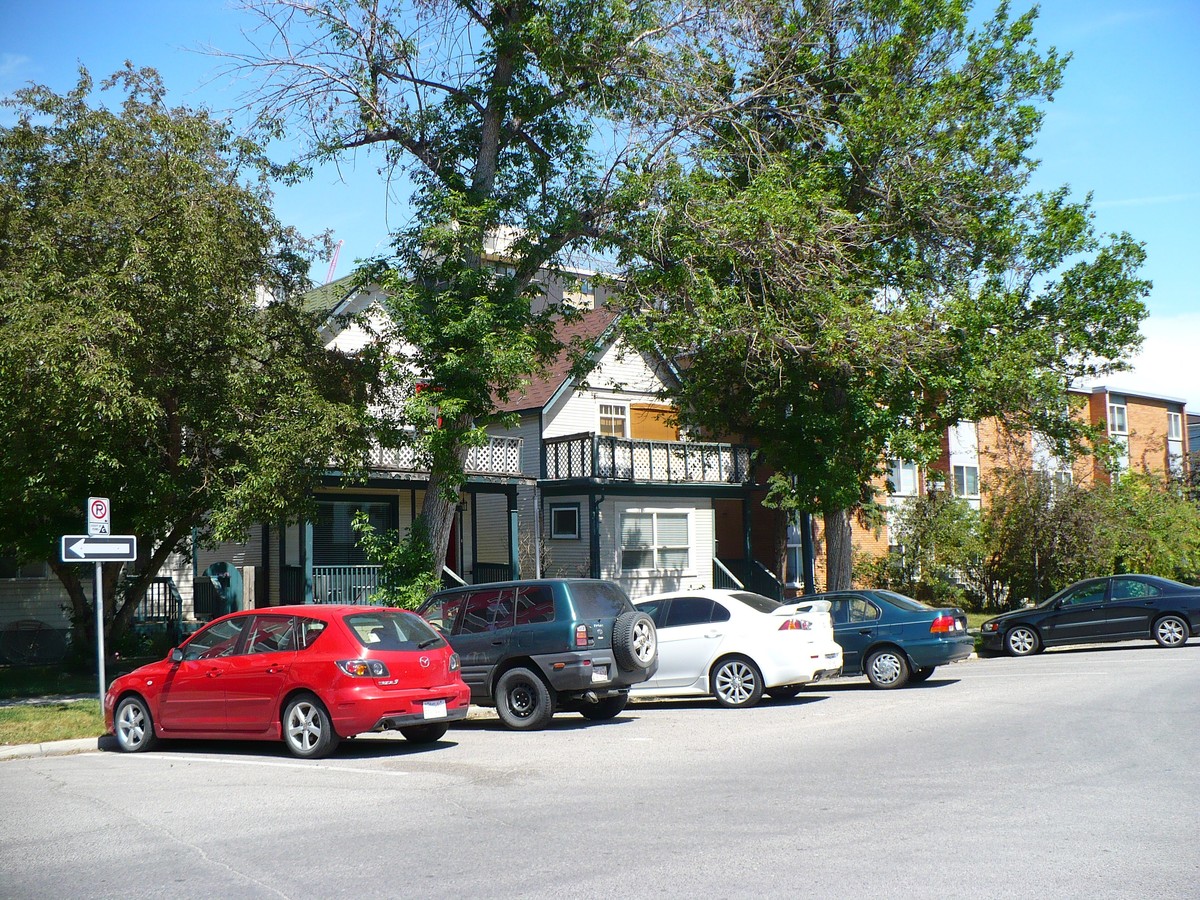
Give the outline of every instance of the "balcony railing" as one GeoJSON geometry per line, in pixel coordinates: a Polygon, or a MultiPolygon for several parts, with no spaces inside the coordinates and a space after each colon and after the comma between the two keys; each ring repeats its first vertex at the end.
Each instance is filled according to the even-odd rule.
{"type": "MultiPolygon", "coordinates": [[[[521,467],[522,439],[514,437],[491,436],[484,446],[470,448],[465,464],[465,473],[481,475],[506,475],[513,476],[522,474],[521,467]]],[[[429,460],[418,448],[411,446],[392,448],[375,445],[371,450],[370,465],[373,469],[386,471],[427,473],[429,469],[429,460]]]]}
{"type": "MultiPolygon", "coordinates": [[[[372,565],[312,565],[313,602],[319,604],[340,604],[369,605],[379,602],[375,595],[381,584],[381,567],[372,565]]],[[[445,570],[452,579],[443,579],[445,586],[470,583],[477,584],[509,580],[512,576],[509,564],[485,563],[477,563],[474,576],[469,583],[447,569],[445,570]]],[[[297,566],[285,566],[281,571],[281,604],[304,604],[304,570],[297,566]]]]}
{"type": "Polygon", "coordinates": [[[746,446],[722,443],[663,441],[619,438],[589,433],[583,433],[545,440],[545,479],[552,480],[594,478],[643,483],[676,483],[741,484],[751,480],[751,449],[746,446]]]}

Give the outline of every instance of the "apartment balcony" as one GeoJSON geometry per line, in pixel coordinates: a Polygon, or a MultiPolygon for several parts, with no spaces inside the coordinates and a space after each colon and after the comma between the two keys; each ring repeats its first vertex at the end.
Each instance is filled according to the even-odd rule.
{"type": "Polygon", "coordinates": [[[751,447],[724,443],[665,441],[620,438],[589,433],[581,433],[545,440],[544,478],[548,480],[591,479],[653,484],[743,484],[751,481],[751,447]]]}
{"type": "MultiPolygon", "coordinates": [[[[522,438],[491,436],[484,446],[470,448],[465,464],[466,475],[489,476],[521,476],[522,438]]],[[[368,462],[373,470],[389,473],[428,473],[430,468],[428,458],[416,447],[387,448],[374,445],[368,462]]]]}

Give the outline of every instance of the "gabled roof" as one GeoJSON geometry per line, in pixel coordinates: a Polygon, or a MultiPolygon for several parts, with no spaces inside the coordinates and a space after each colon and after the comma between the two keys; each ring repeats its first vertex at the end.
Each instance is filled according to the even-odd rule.
{"type": "Polygon", "coordinates": [[[567,320],[559,319],[556,325],[555,336],[563,346],[557,357],[540,372],[533,375],[530,382],[523,390],[514,392],[505,400],[496,397],[496,407],[498,411],[508,413],[542,409],[551,399],[570,379],[573,362],[572,346],[581,343],[593,349],[598,349],[617,318],[619,313],[611,307],[599,307],[567,320]]]}
{"type": "Polygon", "coordinates": [[[343,302],[355,292],[355,273],[343,277],[314,288],[304,294],[301,301],[302,308],[307,312],[321,315],[326,319],[333,315],[343,302]]]}

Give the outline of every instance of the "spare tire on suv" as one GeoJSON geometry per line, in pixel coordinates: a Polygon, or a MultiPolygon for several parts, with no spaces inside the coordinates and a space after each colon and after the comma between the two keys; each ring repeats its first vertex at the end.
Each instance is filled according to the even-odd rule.
{"type": "Polygon", "coordinates": [[[539,579],[464,586],[436,592],[418,611],[444,634],[461,659],[461,672],[476,704],[495,707],[503,724],[518,731],[544,728],[555,711],[575,711],[594,721],[612,718],[623,710],[630,686],[649,679],[658,668],[657,635],[652,618],[635,608],[619,584],[595,579],[539,579]]]}
{"type": "Polygon", "coordinates": [[[632,672],[648,670],[657,660],[657,641],[655,625],[650,616],[645,613],[635,610],[623,613],[617,618],[613,626],[612,647],[618,666],[623,670],[632,672]]]}

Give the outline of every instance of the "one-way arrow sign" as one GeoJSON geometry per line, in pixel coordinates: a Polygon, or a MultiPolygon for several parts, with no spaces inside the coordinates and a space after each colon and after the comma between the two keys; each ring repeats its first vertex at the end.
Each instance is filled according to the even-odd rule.
{"type": "Polygon", "coordinates": [[[127,535],[94,536],[76,535],[68,535],[61,538],[60,556],[61,562],[106,562],[133,561],[137,558],[136,536],[127,535]]]}

